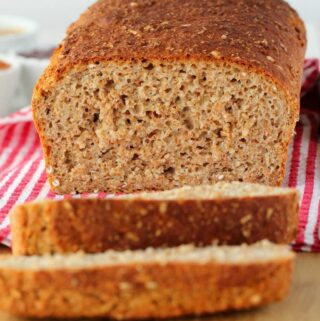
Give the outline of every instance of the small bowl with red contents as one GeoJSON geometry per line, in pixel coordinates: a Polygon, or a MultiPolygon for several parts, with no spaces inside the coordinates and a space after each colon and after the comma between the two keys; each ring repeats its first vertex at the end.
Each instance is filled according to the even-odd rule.
{"type": "Polygon", "coordinates": [[[14,101],[15,96],[18,88],[19,80],[20,69],[18,61],[12,58],[2,58],[0,55],[0,118],[9,114],[13,111],[14,101]]]}

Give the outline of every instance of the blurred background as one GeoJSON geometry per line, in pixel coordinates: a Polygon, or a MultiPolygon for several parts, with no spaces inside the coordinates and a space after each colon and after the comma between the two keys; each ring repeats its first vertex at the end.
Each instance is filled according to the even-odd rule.
{"type": "MultiPolygon", "coordinates": [[[[8,39],[7,34],[0,37],[0,117],[16,110],[30,103],[32,89],[37,79],[47,64],[49,56],[52,50],[64,36],[65,31],[71,22],[75,21],[82,12],[96,0],[0,0],[0,36],[2,28],[14,31],[13,26],[17,26],[23,30],[27,30],[26,34],[16,34],[15,41],[8,39]],[[5,62],[13,68],[9,68],[1,62],[5,62]]],[[[320,0],[289,0],[288,2],[298,11],[306,23],[307,27],[309,40],[308,45],[307,57],[320,57],[320,0]]]]}

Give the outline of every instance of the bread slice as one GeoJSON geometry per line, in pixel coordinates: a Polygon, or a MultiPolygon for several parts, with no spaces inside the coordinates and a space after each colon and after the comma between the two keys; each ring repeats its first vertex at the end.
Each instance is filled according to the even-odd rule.
{"type": "Polygon", "coordinates": [[[104,191],[109,192],[131,192],[169,189],[186,185],[212,184],[220,180],[254,182],[277,186],[283,181],[288,148],[299,114],[299,94],[306,42],[304,25],[294,10],[282,0],[222,0],[218,1],[196,0],[100,0],[89,9],[69,28],[65,39],[56,51],[49,66],[36,87],[32,103],[34,118],[44,151],[49,182],[56,193],[86,192],[104,191]]]}
{"type": "Polygon", "coordinates": [[[0,309],[15,315],[26,317],[57,317],[61,318],[88,317],[108,317],[121,320],[128,319],[164,318],[190,315],[199,315],[229,310],[240,310],[260,306],[283,299],[287,292],[290,284],[294,255],[287,247],[273,245],[267,242],[249,246],[221,247],[212,246],[201,248],[186,246],[168,249],[151,249],[136,251],[117,252],[111,251],[100,254],[78,254],[37,257],[8,257],[0,260],[0,293],[6,294],[0,296],[0,309]]]}
{"type": "Polygon", "coordinates": [[[211,186],[188,187],[157,193],[144,193],[119,197],[115,199],[74,199],[59,201],[44,201],[17,206],[11,213],[11,223],[13,239],[13,253],[23,255],[34,255],[48,253],[64,253],[82,251],[93,253],[104,251],[108,249],[124,250],[129,249],[142,249],[149,247],[177,246],[183,244],[209,245],[213,242],[220,244],[233,244],[252,243],[264,239],[268,239],[276,243],[289,243],[294,240],[297,231],[298,215],[298,195],[296,190],[285,188],[275,188],[253,184],[236,182],[226,183],[221,183],[211,186]]]}

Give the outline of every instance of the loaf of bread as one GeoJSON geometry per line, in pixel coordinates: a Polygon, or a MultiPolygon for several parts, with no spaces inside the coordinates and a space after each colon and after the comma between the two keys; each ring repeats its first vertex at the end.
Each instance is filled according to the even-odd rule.
{"type": "Polygon", "coordinates": [[[143,249],[149,247],[169,247],[192,243],[198,246],[209,245],[213,243],[220,244],[238,245],[244,243],[252,243],[265,239],[278,243],[290,243],[296,236],[298,216],[298,198],[297,191],[293,189],[275,188],[246,183],[219,183],[213,186],[188,187],[157,193],[144,193],[112,199],[74,199],[59,201],[44,201],[17,206],[11,213],[11,224],[13,240],[12,247],[14,255],[39,255],[49,253],[67,253],[81,251],[95,253],[107,250],[143,249]]]}
{"type": "Polygon", "coordinates": [[[306,43],[304,26],[297,13],[281,0],[135,0],[100,0],[90,8],[69,28],[65,39],[53,55],[51,62],[35,89],[33,100],[34,119],[43,146],[49,182],[56,193],[105,191],[110,192],[127,192],[168,189],[185,185],[211,184],[220,180],[254,182],[277,186],[283,181],[288,148],[298,118],[300,85],[306,43]]]}
{"type": "Polygon", "coordinates": [[[165,318],[189,315],[199,315],[229,310],[240,310],[264,305],[284,298],[290,285],[294,255],[285,246],[273,245],[266,241],[252,246],[218,247],[213,246],[201,248],[189,246],[167,249],[150,249],[138,251],[115,252],[111,251],[100,254],[74,254],[37,257],[10,257],[0,259],[0,303],[0,309],[15,315],[26,317],[57,317],[61,318],[90,317],[109,317],[121,320],[128,319],[165,318]]]}

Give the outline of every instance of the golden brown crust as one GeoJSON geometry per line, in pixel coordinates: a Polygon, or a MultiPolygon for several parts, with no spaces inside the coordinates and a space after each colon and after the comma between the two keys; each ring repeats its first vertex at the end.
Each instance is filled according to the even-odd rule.
{"type": "Polygon", "coordinates": [[[116,61],[137,59],[160,60],[221,60],[239,65],[269,77],[284,89],[293,108],[297,108],[300,89],[300,82],[306,45],[306,37],[304,25],[294,10],[282,0],[221,0],[217,1],[201,0],[196,1],[192,0],[100,0],[85,12],[68,30],[66,38],[54,55],[50,67],[40,81],[35,92],[35,107],[38,96],[45,95],[51,87],[69,70],[74,67],[78,68],[89,63],[112,60],[116,61]]]}
{"type": "Polygon", "coordinates": [[[229,310],[240,310],[260,306],[283,299],[287,293],[291,279],[293,258],[255,264],[189,263],[170,263],[163,265],[155,263],[136,265],[105,266],[75,270],[71,269],[16,270],[0,268],[0,291],[5,294],[0,297],[0,309],[15,315],[27,317],[100,317],[105,316],[121,320],[128,319],[163,318],[191,315],[200,315],[229,310]]]}
{"type": "Polygon", "coordinates": [[[13,253],[23,255],[34,255],[48,253],[64,253],[82,251],[93,253],[104,251],[108,249],[122,250],[127,249],[143,249],[149,247],[174,246],[191,243],[198,245],[206,245],[216,242],[220,244],[231,244],[254,243],[260,240],[267,239],[276,243],[290,243],[296,236],[298,217],[298,196],[296,192],[276,196],[248,197],[229,199],[203,200],[196,201],[192,200],[163,201],[134,199],[130,200],[104,200],[94,199],[33,203],[16,207],[11,214],[11,221],[13,240],[13,253]]]}

